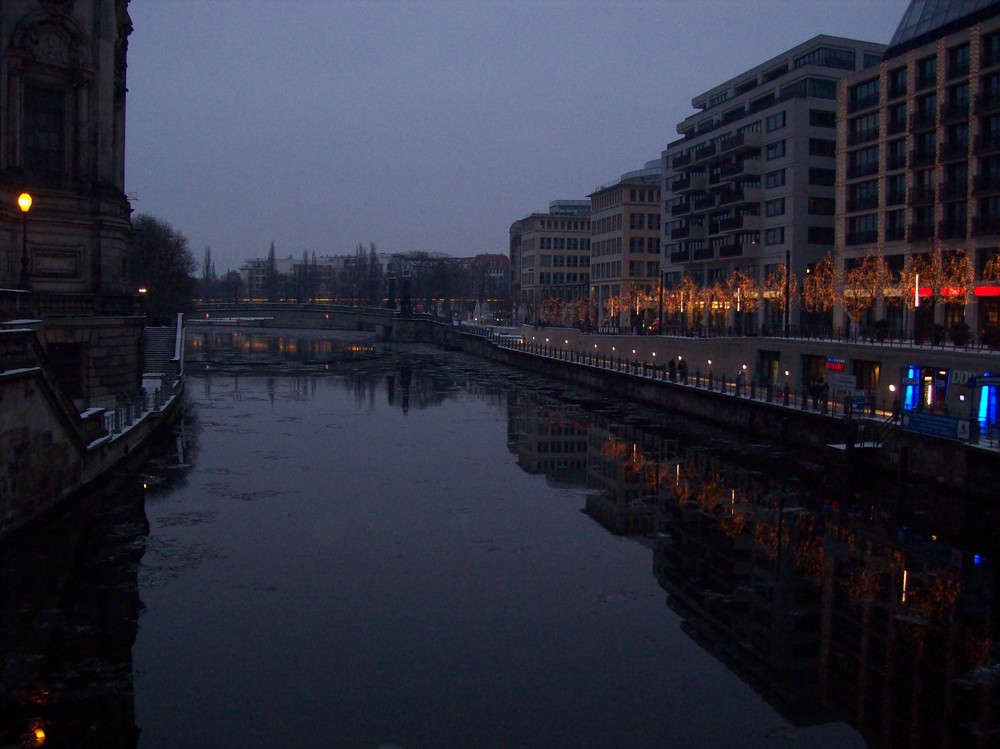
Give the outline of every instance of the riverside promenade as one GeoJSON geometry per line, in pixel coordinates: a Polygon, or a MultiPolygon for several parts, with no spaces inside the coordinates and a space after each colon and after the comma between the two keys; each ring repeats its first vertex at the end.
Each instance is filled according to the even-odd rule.
{"type": "MultiPolygon", "coordinates": [[[[970,412],[968,379],[1000,368],[1000,357],[995,353],[896,347],[817,340],[754,338],[707,338],[591,335],[568,329],[523,327],[518,330],[463,326],[447,338],[454,347],[516,366],[544,372],[558,379],[607,394],[662,407],[746,432],[752,437],[816,449],[832,469],[860,472],[876,469],[905,481],[918,481],[974,494],[995,495],[994,481],[1000,466],[1000,441],[995,425],[966,439],[921,432],[914,428],[926,414],[901,407],[898,420],[893,415],[894,396],[913,386],[906,376],[915,366],[954,379],[948,397],[970,412]],[[824,364],[856,370],[874,366],[879,384],[872,389],[830,387],[814,394],[810,372],[824,364]],[[680,375],[679,361],[687,362],[687,378],[680,375]]],[[[959,424],[966,420],[941,415],[959,424]]]]}

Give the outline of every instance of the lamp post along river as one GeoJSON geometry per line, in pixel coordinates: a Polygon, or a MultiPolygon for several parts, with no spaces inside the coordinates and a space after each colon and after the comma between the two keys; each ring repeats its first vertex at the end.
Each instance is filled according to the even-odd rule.
{"type": "Polygon", "coordinates": [[[22,213],[23,221],[23,232],[22,243],[21,266],[18,287],[23,290],[30,290],[30,284],[28,274],[27,228],[28,224],[27,218],[32,204],[32,198],[29,193],[25,192],[19,195],[17,201],[19,207],[22,213]]]}

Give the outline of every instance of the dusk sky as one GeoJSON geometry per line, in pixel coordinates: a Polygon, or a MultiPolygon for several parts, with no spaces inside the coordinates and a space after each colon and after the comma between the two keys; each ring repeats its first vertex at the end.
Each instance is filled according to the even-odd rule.
{"type": "Polygon", "coordinates": [[[151,214],[187,236],[196,261],[210,245],[217,272],[238,268],[247,257],[265,257],[273,240],[278,257],[352,253],[357,243],[375,242],[380,251],[428,250],[466,256],[487,252],[506,254],[509,224],[556,199],[585,199],[590,192],[657,157],[676,136],[676,124],[693,113],[692,97],[820,33],[888,43],[909,0],[676,0],[617,2],[472,1],[344,2],[333,0],[132,0],[128,71],[126,187],[136,212],[151,214]]]}

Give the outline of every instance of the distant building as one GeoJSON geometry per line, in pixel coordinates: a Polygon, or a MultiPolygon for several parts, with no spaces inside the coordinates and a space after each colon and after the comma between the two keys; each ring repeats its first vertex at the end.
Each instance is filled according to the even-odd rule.
{"type": "Polygon", "coordinates": [[[591,228],[589,200],[559,200],[551,202],[548,213],[536,212],[512,224],[510,231],[510,256],[516,320],[521,321],[533,321],[542,318],[545,300],[564,302],[589,299],[590,277],[591,228]]]}
{"type": "Polygon", "coordinates": [[[93,0],[73,2],[4,1],[0,6],[0,238],[0,321],[35,328],[60,386],[79,404],[90,405],[139,390],[143,320],[138,316],[137,291],[130,282],[126,260],[131,208],[124,189],[126,49],[132,27],[125,0],[93,0]],[[30,208],[23,213],[17,200],[21,194],[31,195],[30,208]]]}
{"type": "Polygon", "coordinates": [[[643,169],[623,174],[619,180],[601,187],[591,194],[591,300],[594,305],[598,324],[612,318],[616,325],[619,317],[608,310],[608,300],[619,296],[625,290],[632,289],[653,292],[658,288],[660,272],[660,232],[661,228],[660,187],[662,168],[660,159],[647,163],[643,169]]]}
{"type": "Polygon", "coordinates": [[[839,307],[837,324],[869,328],[877,323],[891,334],[905,334],[923,338],[967,335],[965,325],[988,341],[1000,344],[1000,267],[984,279],[991,260],[996,264],[1000,234],[1000,1],[983,0],[958,3],[910,2],[880,66],[851,76],[840,83],[838,212],[837,233],[838,280],[849,297],[860,292],[854,270],[872,257],[888,272],[874,301],[847,313],[839,307]]]}
{"type": "MultiPolygon", "coordinates": [[[[837,91],[839,79],[880,63],[884,45],[821,34],[695,97],[691,103],[698,111],[676,127],[681,136],[662,152],[664,216],[662,268],[667,288],[680,288],[688,277],[688,289],[722,288],[737,270],[760,285],[788,262],[795,277],[800,278],[834,246],[837,91]]],[[[674,321],[684,326],[711,325],[724,328],[737,323],[739,301],[733,297],[708,299],[702,293],[672,311],[674,321]]],[[[765,294],[762,304],[748,316],[744,305],[739,325],[781,329],[784,310],[778,294],[765,294]]]]}

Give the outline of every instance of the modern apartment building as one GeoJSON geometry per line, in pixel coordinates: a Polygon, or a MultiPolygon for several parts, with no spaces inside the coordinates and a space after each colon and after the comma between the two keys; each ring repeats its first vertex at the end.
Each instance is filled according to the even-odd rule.
{"type": "Polygon", "coordinates": [[[515,319],[520,322],[540,320],[545,312],[552,313],[558,309],[560,317],[567,302],[589,299],[591,238],[590,200],[558,200],[550,203],[549,211],[533,213],[513,223],[510,229],[510,251],[513,300],[515,305],[515,319]]]}
{"type": "Polygon", "coordinates": [[[836,309],[842,323],[866,326],[877,323],[891,334],[914,335],[918,338],[977,334],[987,339],[1000,331],[1000,270],[995,259],[1000,241],[1000,4],[997,0],[927,3],[913,0],[904,15],[880,66],[842,81],[838,127],[838,166],[843,177],[838,183],[837,270],[843,298],[856,298],[865,275],[855,272],[863,266],[886,277],[855,309],[836,309]]]}
{"type": "Polygon", "coordinates": [[[591,299],[599,324],[615,317],[609,309],[608,300],[630,290],[654,291],[659,281],[661,212],[660,201],[661,160],[645,163],[644,169],[623,174],[619,180],[603,186],[590,195],[591,227],[591,266],[590,271],[591,299]]]}
{"type": "Polygon", "coordinates": [[[803,279],[809,268],[834,247],[837,91],[839,79],[880,63],[885,45],[821,34],[695,97],[691,102],[698,111],[676,127],[681,136],[662,152],[664,216],[662,233],[664,286],[668,289],[686,289],[689,298],[669,309],[671,320],[686,327],[704,325],[779,328],[784,324],[798,325],[798,319],[787,320],[788,308],[782,297],[792,295],[785,284],[766,286],[790,265],[793,278],[803,279]],[[721,295],[729,279],[748,277],[753,298],[721,295]],[[704,291],[715,288],[714,298],[704,291]]]}

